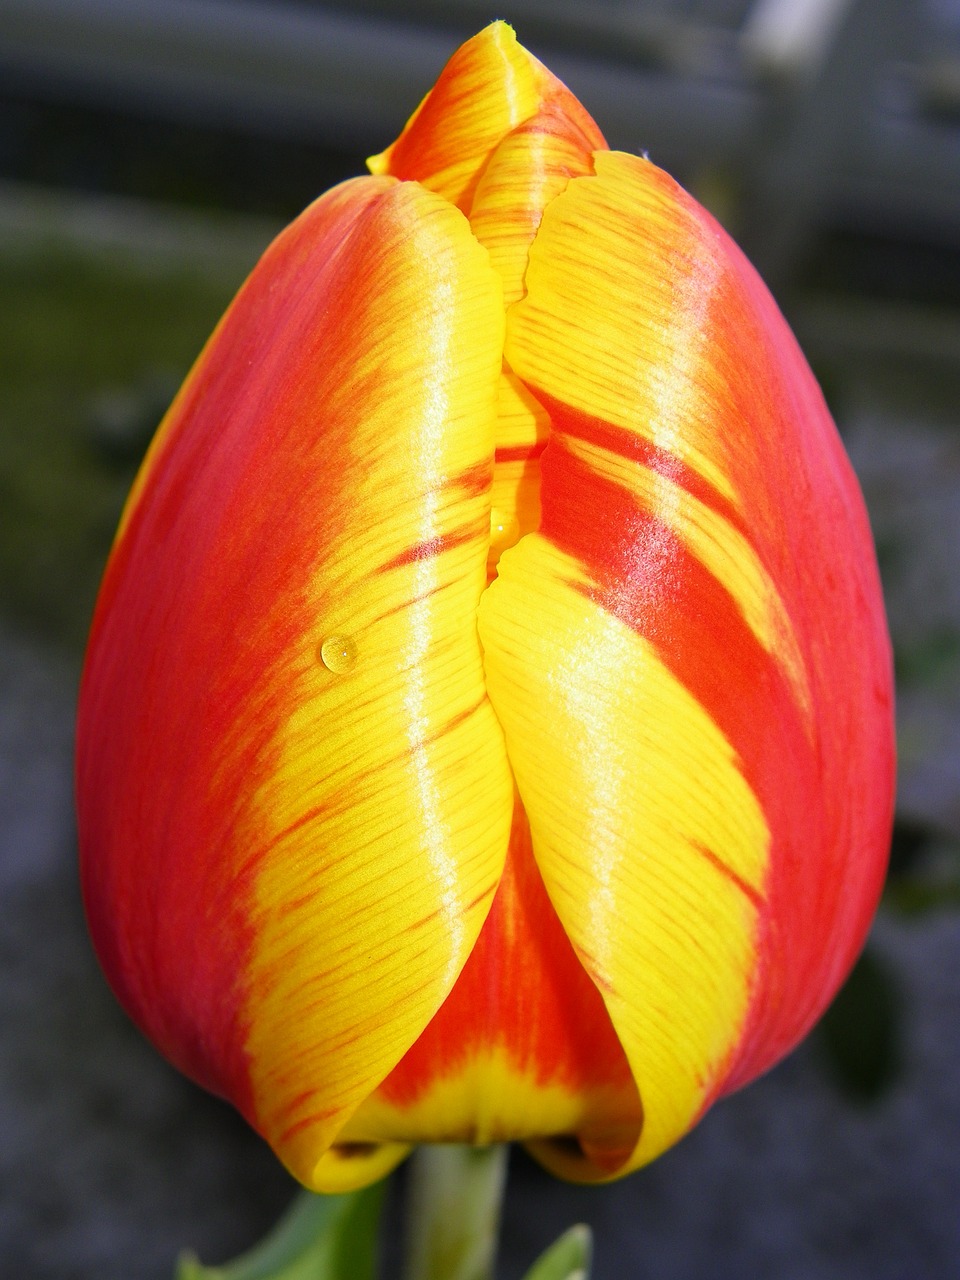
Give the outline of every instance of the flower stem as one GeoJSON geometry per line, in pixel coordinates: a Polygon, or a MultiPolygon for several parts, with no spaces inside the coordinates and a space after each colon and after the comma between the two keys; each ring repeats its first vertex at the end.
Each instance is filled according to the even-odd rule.
{"type": "Polygon", "coordinates": [[[502,1144],[479,1148],[457,1145],[420,1146],[413,1157],[409,1190],[407,1247],[403,1280],[492,1280],[498,1240],[501,1205],[506,1182],[508,1147],[502,1144]]]}

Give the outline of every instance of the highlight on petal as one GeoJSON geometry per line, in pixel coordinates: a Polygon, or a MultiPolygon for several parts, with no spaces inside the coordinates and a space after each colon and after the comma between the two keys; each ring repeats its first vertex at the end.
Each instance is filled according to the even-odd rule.
{"type": "Polygon", "coordinates": [[[415,180],[467,212],[483,168],[495,148],[511,130],[549,104],[556,104],[597,148],[605,145],[599,130],[579,102],[554,75],[517,42],[512,27],[497,20],[457,50],[392,147],[367,161],[371,173],[415,180]]]}
{"type": "Polygon", "coordinates": [[[485,694],[474,612],[485,581],[503,310],[499,281],[458,210],[416,185],[369,177],[322,198],[269,249],[209,344],[158,438],[125,518],[99,602],[81,695],[78,772],[84,888],[94,939],[120,997],[141,1026],[183,1070],[237,1102],[302,1182],[331,1190],[364,1183],[406,1152],[342,1148],[324,1157],[351,1112],[393,1068],[442,1004],[473,947],[500,881],[510,830],[514,793],[500,729],[485,694]]]}

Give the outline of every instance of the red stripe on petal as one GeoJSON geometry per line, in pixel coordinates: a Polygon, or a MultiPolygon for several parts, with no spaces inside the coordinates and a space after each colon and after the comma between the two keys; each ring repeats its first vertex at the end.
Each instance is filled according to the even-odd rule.
{"type": "Polygon", "coordinates": [[[495,463],[535,461],[539,459],[548,443],[545,439],[528,445],[505,446],[497,447],[495,454],[495,463]]]}
{"type": "Polygon", "coordinates": [[[725,863],[709,848],[701,844],[697,846],[701,854],[729,880],[736,886],[739,890],[759,911],[765,904],[765,897],[753,886],[734,871],[730,866],[725,863]]]}
{"type": "MultiPolygon", "coordinates": [[[[428,1090],[435,1079],[454,1076],[467,1060],[486,1050],[502,1048],[521,1073],[533,1075],[541,1084],[557,1083],[588,1096],[595,1089],[614,1089],[633,1104],[639,1125],[639,1104],[625,1058],[599,993],[574,952],[548,898],[533,857],[526,815],[517,799],[510,849],[504,873],[480,936],[450,996],[413,1047],[381,1086],[381,1095],[397,1106],[409,1105],[428,1090]]],[[[624,1115],[618,1115],[617,1124],[625,1125],[624,1115]]]]}
{"type": "Polygon", "coordinates": [[[478,525],[458,532],[429,539],[415,544],[379,567],[379,573],[385,573],[415,563],[429,559],[460,546],[464,546],[486,535],[487,529],[478,525]]]}
{"type": "Polygon", "coordinates": [[[650,439],[630,430],[612,424],[566,404],[538,388],[530,388],[548,413],[555,432],[588,442],[647,468],[681,486],[685,491],[721,516],[737,531],[746,533],[742,514],[732,502],[691,466],[687,465],[677,453],[658,446],[650,439]]]}

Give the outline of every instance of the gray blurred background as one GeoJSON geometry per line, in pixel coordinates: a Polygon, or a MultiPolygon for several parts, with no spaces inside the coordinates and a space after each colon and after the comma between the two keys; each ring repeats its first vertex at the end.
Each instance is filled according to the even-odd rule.
{"type": "MultiPolygon", "coordinates": [[[[186,1244],[211,1263],[231,1257],[259,1237],[293,1194],[288,1177],[230,1110],[183,1082],[125,1022],[90,955],[78,900],[71,793],[72,710],[85,630],[120,504],[154,426],[217,317],[269,238],[310,199],[391,141],[456,44],[498,16],[580,96],[615,146],[651,154],[717,214],[765,273],[818,373],[861,478],[874,524],[897,655],[901,781],[890,883],[866,956],[819,1032],[769,1077],[717,1107],[688,1139],[651,1168],[607,1190],[564,1189],[515,1156],[501,1275],[513,1280],[555,1233],[580,1218],[598,1230],[597,1280],[940,1280],[960,1276],[960,110],[960,0],[518,0],[492,8],[466,0],[268,3],[264,0],[0,0],[0,1277],[15,1280],[161,1280],[186,1244]]],[[[383,1238],[388,1260],[396,1255],[396,1195],[383,1238]]]]}

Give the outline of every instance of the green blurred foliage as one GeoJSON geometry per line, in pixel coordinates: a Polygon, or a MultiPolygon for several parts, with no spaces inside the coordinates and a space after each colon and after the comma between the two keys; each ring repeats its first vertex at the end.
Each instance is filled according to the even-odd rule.
{"type": "Polygon", "coordinates": [[[896,652],[895,668],[898,688],[908,685],[937,689],[960,681],[960,631],[951,626],[944,624],[927,632],[921,640],[908,649],[901,645],[896,652]]]}
{"type": "Polygon", "coordinates": [[[98,582],[122,505],[139,458],[169,401],[240,281],[197,271],[169,259],[155,262],[129,254],[86,251],[53,243],[24,250],[0,249],[0,613],[23,628],[79,651],[87,629],[98,582]]]}
{"type": "Polygon", "coordinates": [[[940,830],[932,823],[899,815],[894,826],[889,873],[884,898],[885,905],[905,916],[919,915],[939,909],[956,909],[960,904],[960,843],[949,833],[940,830]]]}
{"type": "Polygon", "coordinates": [[[894,976],[873,948],[867,947],[819,1025],[817,1035],[832,1077],[845,1096],[856,1102],[869,1103],[880,1097],[899,1075],[903,1059],[901,1039],[902,1023],[900,1000],[894,976]]]}

